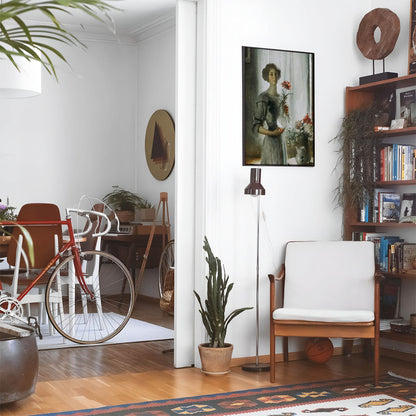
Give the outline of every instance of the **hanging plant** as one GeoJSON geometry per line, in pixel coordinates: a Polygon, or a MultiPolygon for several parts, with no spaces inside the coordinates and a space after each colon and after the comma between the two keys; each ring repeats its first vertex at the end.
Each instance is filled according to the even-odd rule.
{"type": "Polygon", "coordinates": [[[376,109],[373,107],[365,109],[357,109],[350,112],[344,119],[339,133],[335,138],[340,144],[337,166],[342,165],[342,173],[335,191],[335,197],[339,206],[346,208],[346,205],[358,208],[371,198],[374,192],[374,183],[376,179],[377,154],[376,141],[374,130],[376,109]]]}

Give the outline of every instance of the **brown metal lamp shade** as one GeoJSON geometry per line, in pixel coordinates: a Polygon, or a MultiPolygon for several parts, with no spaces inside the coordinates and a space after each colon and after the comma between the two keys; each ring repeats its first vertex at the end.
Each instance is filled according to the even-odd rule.
{"type": "Polygon", "coordinates": [[[261,195],[265,195],[266,192],[264,187],[262,186],[261,181],[261,169],[259,168],[251,168],[250,177],[250,182],[248,186],[244,189],[244,193],[248,195],[258,196],[261,195]]]}

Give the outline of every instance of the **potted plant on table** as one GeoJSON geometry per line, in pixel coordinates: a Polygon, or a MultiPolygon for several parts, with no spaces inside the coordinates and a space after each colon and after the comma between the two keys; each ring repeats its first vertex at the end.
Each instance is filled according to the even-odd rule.
{"type": "Polygon", "coordinates": [[[225,343],[225,339],[228,327],[231,321],[245,310],[252,309],[252,307],[244,307],[235,310],[226,315],[226,308],[229,295],[233,287],[234,283],[229,283],[229,276],[226,275],[225,268],[222,264],[219,258],[214,256],[210,246],[205,236],[203,248],[207,254],[206,260],[209,267],[209,275],[205,277],[207,281],[206,290],[206,301],[203,303],[199,294],[194,290],[195,295],[199,304],[202,321],[210,339],[209,343],[199,344],[199,350],[202,366],[202,370],[205,374],[214,375],[222,375],[228,373],[229,371],[233,347],[231,344],[225,343]]]}
{"type": "Polygon", "coordinates": [[[109,193],[103,197],[103,201],[116,211],[116,213],[121,223],[125,223],[132,222],[135,216],[135,209],[145,202],[140,196],[132,192],[119,187],[120,186],[113,186],[113,190],[109,193]]]}

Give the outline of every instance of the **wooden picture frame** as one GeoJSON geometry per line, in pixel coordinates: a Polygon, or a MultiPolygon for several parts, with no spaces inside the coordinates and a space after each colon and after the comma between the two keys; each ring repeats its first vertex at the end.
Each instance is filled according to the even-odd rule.
{"type": "Polygon", "coordinates": [[[314,166],[315,162],[314,105],[314,54],[309,52],[303,52],[274,49],[270,49],[242,46],[243,68],[243,165],[272,166],[314,166]]]}
{"type": "Polygon", "coordinates": [[[409,52],[408,75],[416,73],[416,0],[410,0],[410,13],[409,36],[409,52]]]}

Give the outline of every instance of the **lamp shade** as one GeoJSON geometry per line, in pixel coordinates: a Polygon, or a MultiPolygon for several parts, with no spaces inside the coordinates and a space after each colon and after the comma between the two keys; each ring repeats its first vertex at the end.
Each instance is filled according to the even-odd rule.
{"type": "Polygon", "coordinates": [[[248,195],[258,196],[261,195],[265,195],[266,192],[264,187],[262,186],[261,181],[261,169],[259,168],[251,168],[250,177],[250,182],[248,186],[244,189],[244,193],[248,195]]]}
{"type": "Polygon", "coordinates": [[[16,56],[14,59],[19,68],[19,71],[7,58],[0,59],[0,98],[22,98],[35,96],[41,94],[41,63],[37,61],[29,61],[22,57],[16,56]]]}

